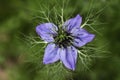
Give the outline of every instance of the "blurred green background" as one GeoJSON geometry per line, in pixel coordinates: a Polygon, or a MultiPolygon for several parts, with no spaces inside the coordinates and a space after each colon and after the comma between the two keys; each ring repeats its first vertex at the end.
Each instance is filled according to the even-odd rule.
{"type": "MultiPolygon", "coordinates": [[[[26,55],[27,54],[32,55],[29,52],[27,48],[26,43],[24,37],[20,34],[28,35],[32,33],[35,34],[35,26],[42,20],[36,19],[35,20],[33,16],[38,15],[35,10],[39,10],[39,6],[43,5],[45,6],[49,6],[50,9],[54,6],[63,3],[59,0],[0,0],[0,80],[45,80],[40,77],[41,75],[38,74],[36,69],[34,69],[36,65],[33,63],[24,63],[26,55]]],[[[109,44],[104,48],[110,52],[110,54],[105,53],[109,56],[105,58],[95,59],[94,62],[90,68],[91,71],[84,71],[76,72],[74,76],[73,74],[73,79],[67,78],[65,79],[68,80],[120,80],[120,4],[120,0],[93,0],[92,7],[93,12],[92,10],[93,15],[96,11],[103,9],[100,14],[102,15],[96,20],[106,24],[103,24],[92,26],[102,34],[102,36],[101,36],[93,31],[96,35],[98,39],[95,43],[96,46],[103,46],[107,44],[109,44]]],[[[69,14],[73,16],[76,16],[76,14],[81,14],[82,17],[83,15],[83,20],[90,9],[89,9],[91,2],[91,0],[69,0],[68,4],[66,2],[65,5],[68,5],[66,10],[66,15],[69,14]]],[[[39,59],[33,59],[38,61],[41,59],[37,58],[39,59]]],[[[46,77],[45,76],[44,73],[42,76],[46,77]]],[[[56,80],[58,80],[57,77],[56,80]]],[[[44,6],[43,9],[44,11],[44,6]]]]}

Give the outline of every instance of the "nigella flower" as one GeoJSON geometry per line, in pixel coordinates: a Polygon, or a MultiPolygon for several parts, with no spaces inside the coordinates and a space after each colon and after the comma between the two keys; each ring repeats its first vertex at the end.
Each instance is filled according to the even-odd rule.
{"type": "Polygon", "coordinates": [[[80,28],[80,27],[82,20],[81,16],[79,15],[78,15],[74,18],[72,18],[66,21],[61,27],[57,27],[55,24],[51,23],[47,23],[41,24],[36,27],[36,31],[37,33],[41,38],[43,40],[47,42],[48,42],[48,44],[45,50],[44,59],[43,57],[43,62],[44,64],[48,64],[53,63],[59,60],[61,60],[65,67],[69,68],[67,69],[75,70],[75,68],[77,60],[77,50],[78,48],[83,46],[89,42],[90,42],[94,39],[95,35],[93,34],[91,34],[85,30],[86,29],[80,28]]]}

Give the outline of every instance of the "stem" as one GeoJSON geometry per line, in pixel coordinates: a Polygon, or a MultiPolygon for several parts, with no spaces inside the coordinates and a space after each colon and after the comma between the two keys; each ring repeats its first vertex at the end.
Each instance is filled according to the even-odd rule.
{"type": "Polygon", "coordinates": [[[78,50],[79,51],[77,52],[85,57],[89,57],[83,53],[82,52],[78,50]]]}
{"type": "Polygon", "coordinates": [[[32,44],[37,44],[46,43],[48,42],[40,42],[34,41],[36,42],[32,42],[32,44]]]}
{"type": "Polygon", "coordinates": [[[88,18],[87,21],[82,25],[81,26],[82,29],[86,24],[87,26],[87,24],[89,20],[88,18]]]}
{"type": "Polygon", "coordinates": [[[63,9],[61,9],[62,13],[61,17],[62,23],[63,24],[64,23],[63,16],[63,9]]]}

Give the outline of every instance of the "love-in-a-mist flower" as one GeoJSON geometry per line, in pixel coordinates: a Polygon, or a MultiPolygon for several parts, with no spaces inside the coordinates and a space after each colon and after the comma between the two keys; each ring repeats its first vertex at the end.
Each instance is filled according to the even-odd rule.
{"type": "Polygon", "coordinates": [[[80,27],[82,20],[81,16],[79,15],[77,15],[77,16],[68,20],[61,26],[59,26],[59,27],[52,23],[44,23],[37,26],[36,29],[37,34],[41,37],[41,39],[47,42],[48,42],[48,44],[45,50],[43,61],[44,64],[48,64],[53,63],[59,60],[61,60],[65,67],[69,68],[67,69],[75,70],[75,68],[77,60],[77,51],[78,53],[77,49],[83,46],[89,42],[90,42],[94,39],[95,35],[93,34],[91,34],[85,30],[86,29],[80,28],[80,27]]]}

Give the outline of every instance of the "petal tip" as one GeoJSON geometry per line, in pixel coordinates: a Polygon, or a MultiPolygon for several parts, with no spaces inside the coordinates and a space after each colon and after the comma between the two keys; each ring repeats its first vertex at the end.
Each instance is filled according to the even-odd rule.
{"type": "Polygon", "coordinates": [[[75,68],[71,69],[74,71],[75,71],[75,68]]]}
{"type": "Polygon", "coordinates": [[[49,64],[47,63],[43,61],[43,64],[49,64]]]}
{"type": "Polygon", "coordinates": [[[75,17],[79,18],[83,18],[79,15],[81,14],[76,14],[78,15],[75,17]]]}
{"type": "Polygon", "coordinates": [[[75,67],[72,67],[71,70],[74,71],[75,71],[75,67]]]}
{"type": "Polygon", "coordinates": [[[91,42],[95,37],[95,35],[93,34],[91,34],[91,42]]]}
{"type": "Polygon", "coordinates": [[[35,29],[35,30],[38,34],[39,30],[40,25],[37,25],[35,29]]]}
{"type": "Polygon", "coordinates": [[[43,60],[43,64],[46,64],[44,65],[49,64],[51,63],[51,62],[43,60]]]}
{"type": "Polygon", "coordinates": [[[75,71],[75,67],[66,67],[69,69],[73,71],[75,71]]]}
{"type": "Polygon", "coordinates": [[[43,60],[43,64],[48,64],[48,63],[44,58],[43,60]]]}

